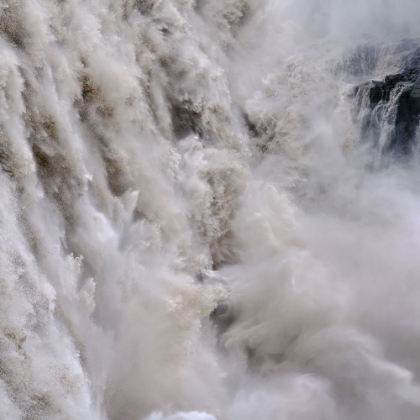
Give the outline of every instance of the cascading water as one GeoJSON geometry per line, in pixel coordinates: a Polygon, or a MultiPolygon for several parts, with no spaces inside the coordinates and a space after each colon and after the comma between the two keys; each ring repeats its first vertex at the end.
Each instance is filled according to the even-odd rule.
{"type": "Polygon", "coordinates": [[[417,79],[404,76],[386,87],[386,75],[416,74],[415,50],[420,46],[420,3],[416,0],[220,0],[1,0],[0,5],[0,247],[0,420],[414,420],[420,417],[420,259],[420,175],[418,143],[417,79]],[[405,111],[412,123],[402,160],[387,145],[399,142],[401,94],[410,93],[405,111]]]}

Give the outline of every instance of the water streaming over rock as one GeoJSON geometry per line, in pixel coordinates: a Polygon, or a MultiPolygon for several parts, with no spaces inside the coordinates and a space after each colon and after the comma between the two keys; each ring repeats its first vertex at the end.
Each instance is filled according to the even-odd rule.
{"type": "Polygon", "coordinates": [[[420,202],[418,134],[417,79],[384,79],[420,68],[415,59],[420,40],[418,0],[312,0],[1,0],[0,7],[0,419],[17,420],[415,420],[420,416],[420,202]],[[410,92],[404,115],[412,122],[407,139],[397,124],[403,92],[410,92]],[[404,158],[392,152],[402,140],[404,158]]]}

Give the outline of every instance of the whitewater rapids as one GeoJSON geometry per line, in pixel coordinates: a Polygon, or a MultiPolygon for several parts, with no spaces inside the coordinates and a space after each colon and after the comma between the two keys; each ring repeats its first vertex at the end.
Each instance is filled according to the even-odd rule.
{"type": "Polygon", "coordinates": [[[355,85],[399,71],[399,41],[420,38],[420,1],[411,0],[0,0],[0,420],[419,420],[420,411],[420,152],[407,161],[381,165],[380,152],[363,143],[350,92],[355,85]],[[375,47],[374,61],[362,48],[375,47]]]}

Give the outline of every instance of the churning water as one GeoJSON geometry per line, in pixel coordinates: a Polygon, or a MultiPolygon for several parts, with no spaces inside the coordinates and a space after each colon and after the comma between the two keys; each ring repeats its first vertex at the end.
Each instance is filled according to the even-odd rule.
{"type": "Polygon", "coordinates": [[[361,135],[361,120],[366,117],[368,96],[352,96],[354,86],[398,72],[406,54],[420,44],[420,1],[412,0],[0,0],[0,418],[6,420],[415,420],[420,419],[420,152],[404,159],[383,158],[383,145],[395,119],[391,101],[382,107],[382,133],[375,147],[361,135]]]}

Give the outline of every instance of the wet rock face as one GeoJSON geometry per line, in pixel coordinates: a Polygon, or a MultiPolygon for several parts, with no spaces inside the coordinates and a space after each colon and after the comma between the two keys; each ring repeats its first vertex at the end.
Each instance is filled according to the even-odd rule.
{"type": "Polygon", "coordinates": [[[406,156],[411,153],[415,142],[420,113],[420,47],[405,56],[402,62],[402,72],[386,76],[383,81],[370,81],[355,88],[356,107],[361,123],[362,137],[370,141],[385,153],[390,153],[396,156],[406,156]]]}

